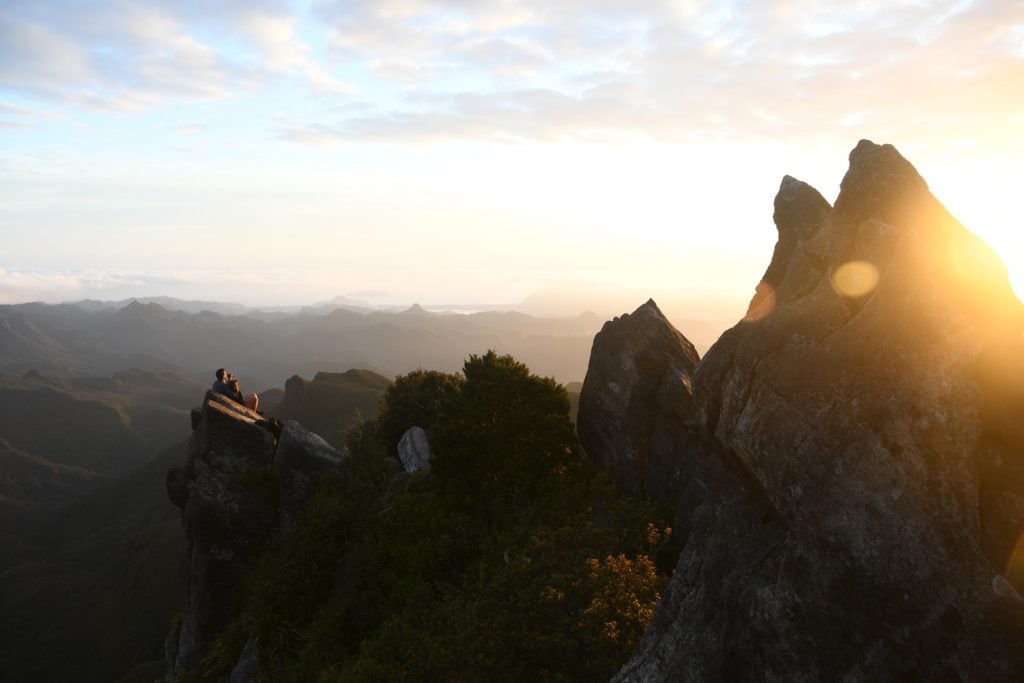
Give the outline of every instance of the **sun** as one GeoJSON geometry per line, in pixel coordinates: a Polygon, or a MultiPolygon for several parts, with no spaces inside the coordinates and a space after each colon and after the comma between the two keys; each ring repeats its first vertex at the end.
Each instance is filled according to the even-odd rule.
{"type": "Polygon", "coordinates": [[[1024,299],[1024,227],[1019,208],[1019,189],[1020,161],[1015,157],[995,155],[981,155],[948,163],[929,170],[926,175],[932,194],[940,200],[955,218],[969,230],[987,243],[997,254],[1006,268],[1009,281],[1018,300],[1024,299]]]}
{"type": "Polygon", "coordinates": [[[1020,226],[1012,225],[1007,221],[1007,223],[993,222],[975,227],[966,226],[975,234],[986,242],[995,252],[1007,269],[1008,281],[1019,301],[1024,295],[1024,242],[1019,234],[1020,226]]]}

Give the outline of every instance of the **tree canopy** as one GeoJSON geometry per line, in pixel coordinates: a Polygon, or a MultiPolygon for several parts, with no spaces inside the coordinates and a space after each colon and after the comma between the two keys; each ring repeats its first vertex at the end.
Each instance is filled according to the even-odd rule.
{"type": "Polygon", "coordinates": [[[382,404],[382,423],[364,423],[351,431],[349,468],[328,482],[307,508],[307,524],[293,535],[273,542],[246,583],[242,620],[219,640],[194,680],[223,680],[247,639],[258,639],[262,677],[272,681],[606,680],[623,664],[649,621],[667,578],[656,573],[654,557],[669,541],[663,513],[648,502],[622,499],[601,471],[580,456],[565,390],[551,379],[533,376],[522,362],[491,352],[467,359],[461,377],[419,371],[398,379],[382,404]],[[381,437],[385,412],[393,435],[412,415],[434,417],[429,439],[434,456],[431,472],[395,475],[381,437]]]}

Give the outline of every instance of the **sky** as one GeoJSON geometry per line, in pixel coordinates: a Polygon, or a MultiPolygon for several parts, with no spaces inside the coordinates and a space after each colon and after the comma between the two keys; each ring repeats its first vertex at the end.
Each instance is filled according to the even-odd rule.
{"type": "Polygon", "coordinates": [[[1007,263],[1016,291],[1024,294],[1024,239],[1017,197],[1024,172],[1024,2],[1013,0],[820,2],[816,0],[321,0],[313,2],[157,0],[0,1],[0,303],[162,295],[257,304],[307,304],[343,294],[375,303],[506,304],[527,300],[540,312],[567,314],[580,307],[630,310],[651,296],[688,317],[740,316],[769,260],[776,236],[771,203],[784,174],[809,182],[833,202],[851,150],[861,137],[894,144],[919,170],[935,194],[965,225],[991,243],[1007,263]]]}

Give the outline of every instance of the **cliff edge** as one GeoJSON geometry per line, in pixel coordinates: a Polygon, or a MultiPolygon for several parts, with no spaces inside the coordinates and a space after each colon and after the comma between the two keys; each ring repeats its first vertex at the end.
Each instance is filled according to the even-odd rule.
{"type": "Polygon", "coordinates": [[[167,496],[180,509],[186,539],[187,597],[180,629],[169,637],[167,645],[168,681],[172,681],[201,662],[215,638],[237,619],[241,579],[254,562],[260,549],[275,532],[288,532],[301,522],[305,502],[325,476],[340,469],[346,456],[293,420],[281,426],[215,392],[207,392],[201,407],[192,411],[193,434],[187,446],[185,466],[170,469],[167,476],[167,496]]]}

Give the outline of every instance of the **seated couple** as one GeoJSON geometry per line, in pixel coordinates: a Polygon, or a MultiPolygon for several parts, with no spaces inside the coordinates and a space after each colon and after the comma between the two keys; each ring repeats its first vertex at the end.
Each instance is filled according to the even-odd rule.
{"type": "Polygon", "coordinates": [[[250,394],[248,398],[243,397],[240,387],[239,381],[233,377],[232,373],[227,373],[223,367],[216,370],[216,380],[212,386],[212,390],[225,396],[237,402],[254,411],[258,411],[259,399],[258,395],[254,393],[250,394]]]}

